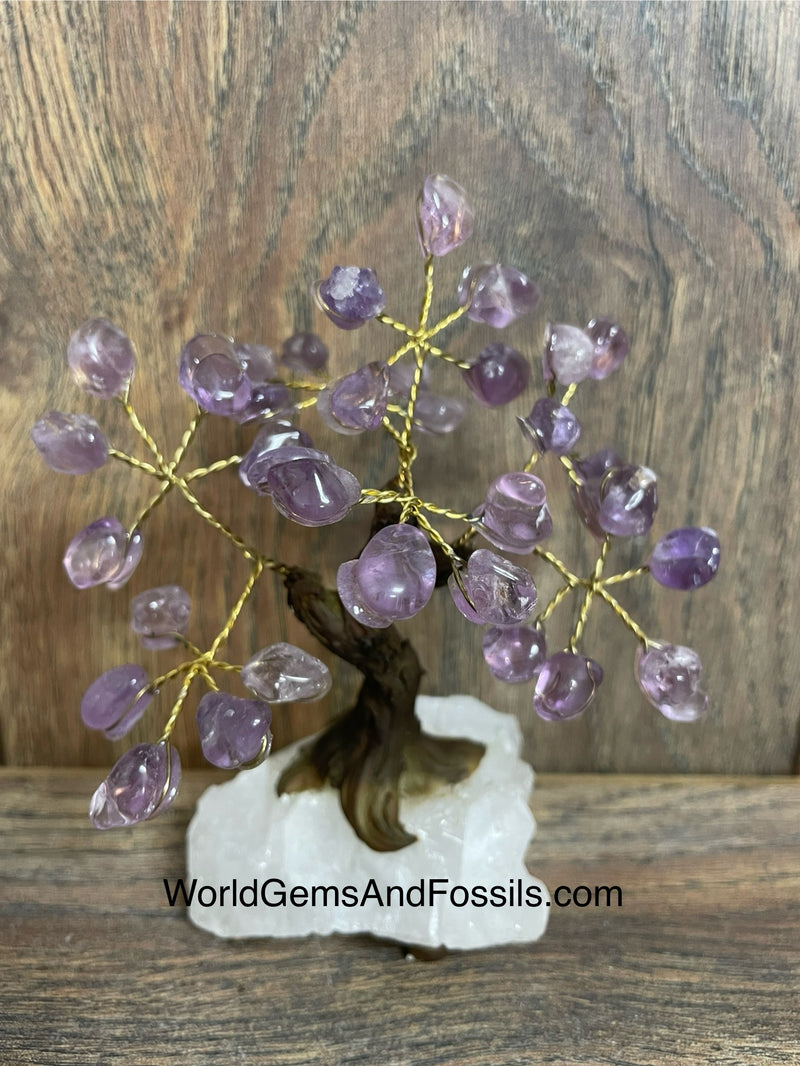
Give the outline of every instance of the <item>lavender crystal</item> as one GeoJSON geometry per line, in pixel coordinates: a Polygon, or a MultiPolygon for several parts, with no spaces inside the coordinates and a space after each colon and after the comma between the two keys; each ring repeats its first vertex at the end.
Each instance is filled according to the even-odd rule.
{"type": "Polygon", "coordinates": [[[107,460],[109,447],[107,439],[94,419],[87,415],[52,411],[35,423],[30,432],[31,439],[47,465],[56,472],[74,475],[81,475],[101,467],[107,460]]]}

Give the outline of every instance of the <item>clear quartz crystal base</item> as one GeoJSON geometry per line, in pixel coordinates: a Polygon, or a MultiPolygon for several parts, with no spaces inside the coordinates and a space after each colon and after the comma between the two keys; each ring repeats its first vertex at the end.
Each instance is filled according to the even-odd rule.
{"type": "Polygon", "coordinates": [[[441,786],[426,796],[402,796],[401,822],[418,840],[400,851],[377,853],[357,838],[341,811],[338,792],[330,787],[278,797],[274,786],[304,741],[274,754],[263,764],[203,793],[188,831],[186,893],[193,893],[188,915],[196,925],[221,937],[291,937],[317,933],[368,933],[407,945],[466,949],[537,940],[544,932],[549,911],[548,890],[525,869],[524,855],[536,827],[529,804],[534,772],[519,758],[521,735],[517,720],[467,696],[420,697],[415,708],[426,733],[469,737],[487,746],[476,772],[455,786],[441,786]]]}

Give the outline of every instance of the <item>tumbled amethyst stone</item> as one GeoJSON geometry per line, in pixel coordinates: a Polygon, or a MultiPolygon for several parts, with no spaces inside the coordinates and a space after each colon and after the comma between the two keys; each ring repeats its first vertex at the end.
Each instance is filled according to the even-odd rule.
{"type": "Polygon", "coordinates": [[[293,408],[291,392],[288,387],[280,383],[255,384],[251,388],[250,398],[242,410],[235,416],[237,421],[243,424],[261,418],[282,413],[289,414],[293,408]]]}
{"type": "Polygon", "coordinates": [[[683,591],[689,591],[703,586],[713,578],[719,568],[720,558],[720,542],[715,530],[705,527],[687,527],[670,531],[657,542],[648,562],[652,576],[662,586],[683,591]]]}
{"type": "Polygon", "coordinates": [[[540,300],[540,290],[530,279],[516,269],[498,264],[482,264],[475,267],[468,267],[464,272],[458,288],[458,298],[462,306],[468,305],[467,317],[474,321],[485,323],[496,328],[503,328],[521,316],[533,310],[540,300]]]}
{"type": "Polygon", "coordinates": [[[625,465],[608,473],[603,479],[600,488],[600,505],[598,513],[598,523],[605,532],[618,536],[641,536],[651,528],[658,505],[656,474],[648,468],[625,465]]]}
{"type": "Polygon", "coordinates": [[[562,324],[555,325],[548,323],[546,327],[543,357],[543,372],[546,380],[556,380],[561,384],[566,385],[581,382],[589,376],[595,352],[594,343],[585,332],[574,326],[562,324]]]}
{"type": "MultiPolygon", "coordinates": [[[[343,518],[360,497],[361,491],[360,484],[352,473],[337,466],[327,454],[296,447],[275,450],[260,461],[260,467],[272,459],[272,464],[263,475],[263,485],[271,496],[276,509],[283,515],[302,525],[315,527],[335,523],[343,518]]],[[[253,480],[255,464],[251,468],[248,476],[253,480]]]]}
{"type": "Polygon", "coordinates": [[[501,343],[496,343],[488,346],[481,351],[476,362],[470,367],[462,371],[463,377],[478,403],[487,407],[496,407],[509,403],[522,393],[528,385],[530,374],[530,365],[527,359],[516,349],[501,343]]]}
{"type": "Polygon", "coordinates": [[[386,364],[379,362],[371,362],[329,386],[330,412],[335,419],[346,428],[361,431],[376,429],[380,426],[385,415],[388,399],[389,378],[386,364]]]}
{"type": "Polygon", "coordinates": [[[259,700],[244,699],[222,692],[209,692],[204,695],[198,705],[196,720],[203,755],[212,765],[226,769],[236,768],[257,759],[261,754],[269,751],[272,738],[270,729],[271,711],[267,704],[259,700]]]}
{"type": "Polygon", "coordinates": [[[342,267],[335,266],[328,278],[317,283],[314,289],[315,298],[321,310],[341,329],[351,330],[359,327],[382,312],[385,306],[385,296],[372,269],[355,266],[342,267]]]}
{"type": "Polygon", "coordinates": [[[571,498],[577,512],[589,530],[599,539],[603,539],[606,533],[599,523],[600,496],[602,481],[610,471],[625,466],[624,460],[613,449],[605,448],[575,463],[575,470],[583,483],[579,486],[570,481],[571,498]]]}
{"type": "Polygon", "coordinates": [[[179,368],[179,383],[184,390],[203,410],[223,416],[237,418],[243,413],[251,398],[252,385],[240,362],[231,339],[215,334],[202,334],[194,337],[185,344],[180,355],[179,368]]]}
{"type": "Polygon", "coordinates": [[[284,419],[275,418],[267,421],[257,434],[250,448],[243,458],[238,469],[240,479],[247,486],[262,494],[258,472],[258,462],[265,456],[277,449],[288,445],[313,448],[313,441],[306,432],[284,419]],[[250,477],[250,469],[255,466],[256,479],[254,483],[250,477]]]}
{"type": "Polygon", "coordinates": [[[180,758],[177,749],[170,745],[168,755],[166,745],[162,742],[157,744],[141,744],[127,751],[116,763],[107,777],[95,791],[90,804],[90,819],[97,829],[117,828],[133,825],[163,812],[171,805],[178,791],[181,774],[180,758]]]}
{"type": "Polygon", "coordinates": [[[472,235],[474,220],[473,212],[468,202],[465,190],[457,183],[445,175],[437,174],[426,177],[417,202],[418,235],[423,253],[442,257],[462,244],[472,235]]]}
{"type": "Polygon", "coordinates": [[[526,554],[552,533],[552,520],[546,504],[546,491],[544,483],[532,474],[520,471],[505,473],[495,479],[489,487],[485,501],[480,511],[480,532],[495,545],[506,551],[519,554],[526,554]]]}
{"type": "Polygon", "coordinates": [[[76,534],[66,549],[63,564],[70,582],[77,588],[85,588],[109,582],[119,575],[124,565],[128,546],[128,532],[114,516],[106,516],[95,521],[76,534]]]}
{"type": "MultiPolygon", "coordinates": [[[[411,388],[416,372],[416,361],[412,358],[403,358],[388,366],[389,384],[389,397],[405,404],[409,398],[411,388]]],[[[423,365],[418,389],[426,388],[430,384],[431,370],[431,361],[426,361],[423,365]]]]}
{"type": "Polygon", "coordinates": [[[474,607],[474,611],[465,599],[453,575],[449,578],[448,585],[456,607],[468,620],[478,624],[505,626],[523,622],[531,615],[536,603],[536,588],[528,571],[487,549],[479,549],[470,556],[466,567],[461,574],[462,581],[474,607]]]}
{"type": "Polygon", "coordinates": [[[191,609],[191,601],[189,595],[180,585],[165,585],[148,590],[134,597],[131,602],[131,629],[142,637],[142,646],[150,650],[159,650],[175,646],[178,642],[175,634],[185,634],[191,609]]]}
{"type": "Polygon", "coordinates": [[[292,370],[301,374],[308,373],[316,374],[325,369],[328,362],[329,354],[328,349],[322,340],[312,332],[300,331],[283,342],[281,359],[284,364],[292,370]]]}
{"type": "Polygon", "coordinates": [[[125,392],[133,376],[135,360],[133,347],[128,337],[116,326],[104,318],[92,318],[82,324],[71,336],[67,351],[68,364],[74,381],[83,390],[101,398],[108,399],[125,392]]]}
{"type": "Polygon", "coordinates": [[[514,684],[529,681],[537,676],[545,659],[545,640],[543,634],[538,630],[529,626],[505,626],[489,628],[483,637],[482,646],[484,658],[491,673],[501,681],[514,684]]]}
{"type": "Polygon", "coordinates": [[[117,590],[123,587],[129,580],[139,563],[142,557],[144,545],[142,532],[137,528],[132,531],[129,536],[124,559],[120,568],[106,583],[108,588],[112,590],[117,590]]]}
{"type": "Polygon", "coordinates": [[[602,380],[617,369],[630,351],[630,342],[624,330],[614,321],[605,317],[598,317],[591,320],[584,331],[594,344],[594,354],[589,373],[590,378],[602,380]]]}
{"type": "Polygon", "coordinates": [[[696,652],[688,647],[666,644],[651,643],[645,653],[641,647],[637,651],[635,667],[636,678],[647,699],[666,717],[674,721],[685,722],[693,721],[704,715],[708,708],[708,695],[699,688],[702,671],[702,665],[696,652]]]}
{"type": "Polygon", "coordinates": [[[272,349],[265,345],[235,343],[233,347],[234,353],[241,369],[247,376],[252,385],[269,383],[275,381],[278,377],[278,364],[275,354],[272,349]]]}
{"type": "Polygon", "coordinates": [[[542,453],[551,452],[558,456],[567,455],[573,449],[581,434],[581,425],[572,411],[553,397],[543,397],[537,401],[527,418],[518,420],[526,436],[542,453]]]}
{"type": "Polygon", "coordinates": [[[340,565],[337,572],[337,591],[342,604],[351,616],[364,626],[375,629],[387,628],[393,624],[393,619],[382,616],[371,610],[365,605],[358,581],[357,572],[358,560],[350,560],[340,565]]]}
{"type": "Polygon", "coordinates": [[[147,692],[137,700],[137,695],[150,684],[149,675],[141,666],[129,663],[112,669],[99,676],[86,690],[82,699],[80,713],[84,724],[89,728],[102,730],[108,739],[117,739],[127,733],[140,718],[154,697],[154,692],[147,692]]]}
{"type": "Polygon", "coordinates": [[[418,392],[413,414],[413,422],[422,432],[436,436],[449,434],[454,431],[463,419],[466,413],[466,408],[459,398],[434,394],[427,389],[421,387],[418,392]]]}
{"type": "Polygon", "coordinates": [[[374,535],[363,550],[357,562],[356,573],[357,586],[366,608],[375,615],[395,621],[409,618],[420,612],[430,600],[436,581],[436,564],[429,542],[423,532],[407,523],[386,526],[374,535]]]}
{"type": "Polygon", "coordinates": [[[322,698],[331,688],[332,680],[327,666],[318,658],[289,643],[281,642],[262,649],[243,666],[241,672],[242,683],[258,697],[271,703],[312,701],[322,698]]]}
{"type": "Polygon", "coordinates": [[[88,415],[51,411],[32,427],[29,435],[47,465],[56,472],[78,475],[87,473],[102,466],[108,458],[108,441],[96,421],[88,415]]]}
{"type": "Polygon", "coordinates": [[[537,714],[546,721],[564,721],[580,716],[591,703],[603,676],[602,668],[594,661],[576,653],[564,651],[554,654],[545,661],[538,675],[533,700],[533,707],[537,714]]]}

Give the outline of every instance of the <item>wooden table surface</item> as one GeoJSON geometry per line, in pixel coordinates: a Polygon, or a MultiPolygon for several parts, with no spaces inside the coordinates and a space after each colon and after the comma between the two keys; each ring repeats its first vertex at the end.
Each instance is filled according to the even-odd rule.
{"type": "Polygon", "coordinates": [[[365,937],[223,942],[191,926],[182,910],[167,907],[161,879],[184,873],[183,835],[196,797],[214,775],[190,772],[173,812],[137,831],[97,834],[86,821],[86,802],[99,777],[98,770],[0,770],[0,1063],[52,1066],[198,1064],[460,1066],[713,1064],[798,1063],[798,949],[800,945],[800,789],[789,779],[542,774],[532,800],[539,828],[529,852],[529,867],[553,889],[560,884],[620,885],[624,898],[621,909],[552,909],[546,937],[537,944],[452,955],[430,964],[406,960],[398,947],[365,937]]]}

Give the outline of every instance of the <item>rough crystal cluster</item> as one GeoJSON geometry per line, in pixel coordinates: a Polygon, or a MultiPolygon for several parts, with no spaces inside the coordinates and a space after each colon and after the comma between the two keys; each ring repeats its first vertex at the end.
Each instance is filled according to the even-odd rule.
{"type": "Polygon", "coordinates": [[[368,933],[406,945],[468,949],[513,942],[531,942],[543,935],[550,909],[547,889],[526,870],[524,853],[536,827],[528,803],[534,774],[520,758],[521,734],[517,721],[465,695],[446,698],[419,697],[416,712],[425,730],[435,735],[469,736],[486,745],[486,752],[473,775],[457,785],[442,787],[429,795],[404,797],[405,820],[418,840],[401,854],[374,852],[355,836],[343,816],[336,791],[332,787],[276,797],[276,782],[301,745],[279,751],[261,766],[221,786],[212,786],[201,798],[187,836],[187,891],[194,889],[188,915],[197,926],[222,937],[293,937],[316,933],[368,933]],[[265,906],[261,896],[276,901],[282,885],[287,894],[295,887],[323,886],[315,896],[316,906],[265,906]],[[505,893],[505,906],[473,904],[469,896],[477,885],[505,893]],[[218,887],[234,884],[238,891],[249,885],[244,901],[251,900],[254,881],[256,906],[233,906],[230,891],[222,900],[218,887]],[[350,886],[358,898],[375,883],[364,906],[347,906],[343,890],[350,886]],[[429,901],[428,885],[436,879],[435,888],[445,890],[429,901]],[[412,905],[397,906],[398,890],[407,895],[412,905]],[[386,900],[387,886],[396,886],[391,905],[386,900]],[[201,892],[204,886],[215,886],[217,893],[201,892]],[[415,905],[423,882],[422,906],[415,905]]]}
{"type": "Polygon", "coordinates": [[[530,397],[533,358],[500,340],[456,358],[445,350],[440,336],[461,317],[499,330],[535,309],[541,296],[536,283],[514,266],[481,261],[464,267],[452,310],[433,322],[434,273],[438,259],[461,248],[473,231],[474,215],[464,188],[444,174],[428,176],[417,201],[417,233],[424,260],[424,293],[418,320],[409,325],[386,315],[387,298],[372,266],[336,266],[312,288],[317,307],[340,330],[383,327],[386,347],[370,342],[361,365],[330,377],[328,346],[312,332],[299,331],[274,348],[213,333],[198,334],[185,343],[178,358],[177,380],[195,407],[175,455],[162,454],[129,399],[136,361],[132,343],[120,328],[102,317],[88,320],[69,339],[67,361],[74,381],[88,396],[120,404],[146,452],[143,461],[112,445],[91,414],[49,411],[30,433],[47,466],[64,474],[86,474],[110,460],[126,463],[153,482],[153,495],[128,526],[112,514],[97,518],[72,538],[62,560],[68,579],[79,590],[102,584],[118,590],[130,579],[143,552],[143,527],[155,507],[172,492],[213,528],[250,568],[248,580],[212,643],[203,651],[189,639],[190,596],[172,580],[132,597],[131,626],[149,651],[181,646],[183,661],[152,679],[132,662],[108,671],[89,686],[80,709],[85,723],[115,740],[128,731],[161,691],[174,684],[178,692],[158,742],[134,747],[119,760],[92,800],[92,819],[101,829],[132,824],[167,809],[177,787],[181,763],[169,739],[192,685],[205,685],[196,720],[207,760],[221,767],[248,766],[270,751],[272,706],[323,697],[330,687],[330,672],[318,658],[282,640],[264,647],[243,664],[227,663],[222,650],[262,575],[272,573],[284,582],[292,607],[313,635],[366,674],[353,716],[336,723],[298,779],[306,785],[326,777],[341,786],[343,804],[355,829],[389,850],[413,840],[396,819],[399,776],[407,758],[449,780],[471,772],[478,757],[474,745],[427,750],[412,714],[421,668],[393,627],[423,611],[438,587],[447,584],[455,607],[470,623],[485,627],[481,648],[493,678],[530,688],[533,709],[546,722],[574,719],[590,709],[604,673],[582,646],[587,615],[595,605],[614,614],[639,642],[634,675],[647,700],[668,720],[693,721],[708,707],[697,653],[678,644],[649,638],[617,599],[617,584],[648,576],[667,589],[694,592],[712,579],[720,566],[720,539],[710,527],[682,527],[661,535],[644,564],[622,573],[607,572],[618,540],[647,536],[657,521],[658,479],[648,462],[625,457],[608,445],[588,454],[577,451],[584,430],[571,405],[577,389],[596,388],[628,358],[632,344],[615,316],[594,316],[587,325],[547,324],[541,353],[542,395],[530,397]],[[445,369],[457,367],[478,406],[511,409],[527,445],[516,468],[495,472],[482,500],[425,501],[414,478],[422,434],[453,434],[467,414],[462,400],[432,391],[431,366],[438,361],[445,369]],[[339,522],[361,505],[375,505],[374,523],[366,544],[338,566],[335,592],[309,580],[309,572],[268,557],[213,515],[195,492],[195,481],[235,468],[254,505],[302,526],[317,527],[339,522]],[[337,433],[389,439],[397,460],[378,486],[367,486],[314,442],[295,417],[307,407],[337,433]],[[554,526],[541,469],[548,463],[564,471],[578,517],[599,543],[591,573],[580,575],[545,547],[554,526]],[[245,441],[241,453],[189,470],[184,459],[208,415],[229,418],[245,441]],[[567,647],[547,647],[548,619],[567,602],[576,607],[567,647]],[[562,586],[547,604],[539,604],[532,568],[548,566],[558,573],[562,586]],[[460,523],[458,536],[443,535],[439,521],[460,523]],[[243,685],[247,695],[228,692],[228,679],[243,685]]]}

